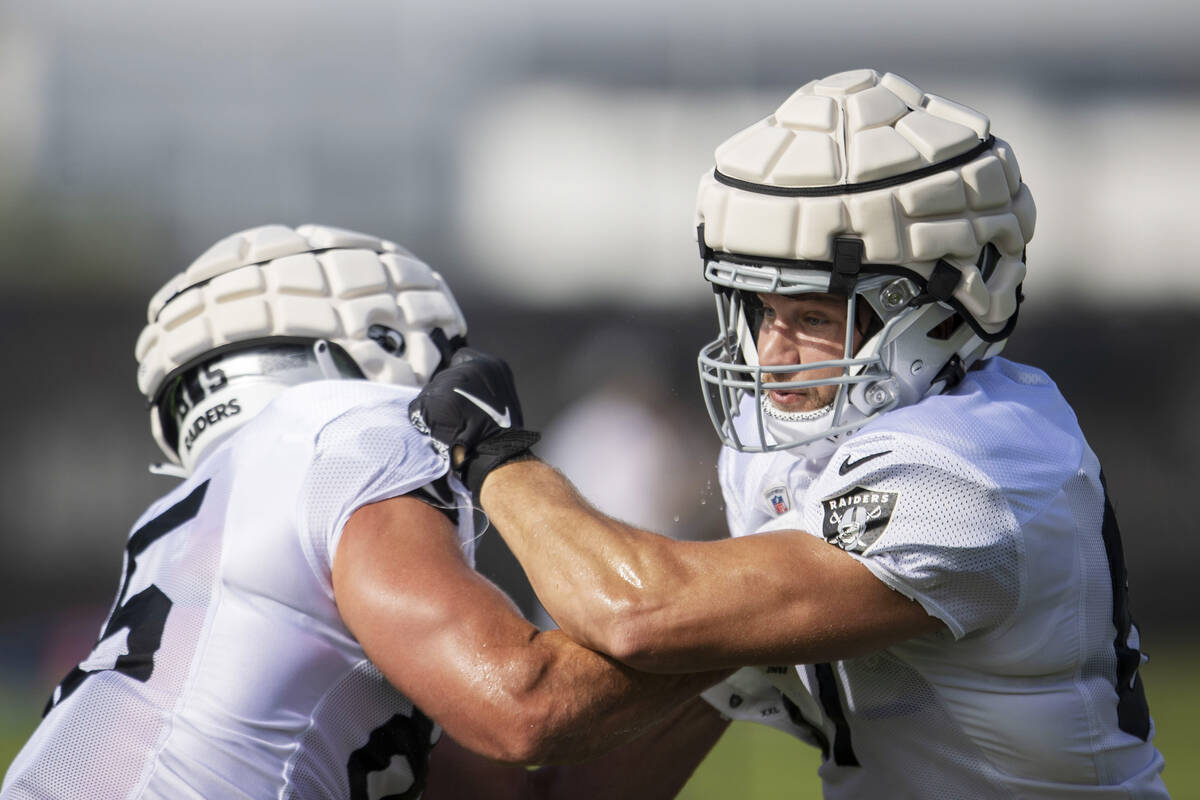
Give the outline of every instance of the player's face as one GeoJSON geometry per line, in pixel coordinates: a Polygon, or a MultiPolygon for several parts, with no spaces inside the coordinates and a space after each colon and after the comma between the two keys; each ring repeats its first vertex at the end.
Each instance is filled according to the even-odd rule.
{"type": "MultiPolygon", "coordinates": [[[[843,358],[847,319],[846,298],[822,294],[785,295],[759,294],[763,307],[763,317],[758,331],[757,344],[759,360],[763,366],[779,366],[791,364],[806,364],[843,358]]],[[[837,395],[837,385],[830,384],[786,391],[767,390],[767,398],[777,409],[787,412],[815,411],[832,403],[837,395]]],[[[816,379],[839,376],[843,371],[838,366],[799,373],[769,373],[764,376],[765,383],[816,379]]],[[[856,330],[853,344],[855,351],[861,343],[861,333],[856,330]]]]}

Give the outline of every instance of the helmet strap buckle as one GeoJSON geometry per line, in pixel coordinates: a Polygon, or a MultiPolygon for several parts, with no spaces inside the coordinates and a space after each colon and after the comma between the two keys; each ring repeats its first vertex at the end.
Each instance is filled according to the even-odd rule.
{"type": "Polygon", "coordinates": [[[934,302],[940,302],[947,303],[953,299],[954,292],[961,280],[962,275],[960,271],[943,259],[939,259],[927,281],[923,291],[909,301],[908,306],[915,308],[934,302]]]}
{"type": "Polygon", "coordinates": [[[863,261],[864,245],[861,239],[839,237],[834,239],[833,246],[834,256],[829,283],[829,293],[848,298],[854,291],[863,261]]]}

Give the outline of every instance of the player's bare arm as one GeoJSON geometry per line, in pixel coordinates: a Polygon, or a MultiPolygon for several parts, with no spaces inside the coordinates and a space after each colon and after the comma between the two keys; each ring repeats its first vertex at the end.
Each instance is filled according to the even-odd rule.
{"type": "Polygon", "coordinates": [[[533,459],[504,464],[489,475],[480,494],[483,506],[525,569],[538,596],[556,621],[574,638],[641,669],[679,671],[772,663],[811,663],[862,654],[944,627],[919,605],[886,586],[854,558],[804,531],[785,531],[711,542],[679,541],[630,526],[603,515],[588,505],[558,471],[533,459]],[[855,615],[844,614],[847,598],[853,598],[855,615]]]}
{"type": "Polygon", "coordinates": [[[402,496],[359,508],[349,519],[334,560],[333,585],[340,614],[369,656],[387,678],[464,746],[495,760],[519,763],[544,763],[582,759],[604,751],[642,731],[685,700],[720,679],[720,674],[662,676],[641,674],[602,655],[579,646],[558,631],[541,632],[522,618],[508,598],[464,561],[453,527],[439,511],[414,497],[402,496]]]}
{"type": "MultiPolygon", "coordinates": [[[[522,565],[546,609],[570,636],[640,669],[669,672],[769,663],[809,663],[871,652],[943,626],[919,605],[885,585],[852,557],[804,531],[786,531],[715,542],[678,541],[623,524],[592,509],[559,473],[527,455],[532,439],[519,430],[520,422],[503,428],[462,397],[464,392],[496,408],[519,408],[510,370],[503,362],[466,349],[430,385],[414,405],[414,422],[451,450],[473,490],[522,565]],[[847,597],[854,597],[855,615],[842,614],[847,597]]],[[[800,336],[781,335],[775,316],[767,315],[760,334],[785,352],[815,340],[840,337],[840,330],[800,336]]]]}

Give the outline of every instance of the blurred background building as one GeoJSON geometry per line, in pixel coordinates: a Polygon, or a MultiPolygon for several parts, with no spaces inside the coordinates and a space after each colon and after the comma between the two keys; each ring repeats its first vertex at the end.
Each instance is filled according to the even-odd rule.
{"type": "MultiPolygon", "coordinates": [[[[1124,531],[1136,612],[1149,642],[1193,637],[1199,543],[1190,502],[1200,467],[1200,374],[1192,362],[1200,307],[1200,232],[1192,217],[1200,206],[1200,5],[1182,0],[1048,4],[1032,0],[982,7],[941,0],[817,5],[774,1],[620,0],[588,4],[527,0],[426,3],[385,0],[166,3],[0,0],[0,445],[0,685],[16,715],[35,715],[50,688],[91,643],[117,584],[122,541],[138,511],[170,485],[144,469],[157,456],[134,380],[133,346],[150,293],[218,238],[255,224],[320,222],[372,232],[401,242],[445,273],[464,307],[475,343],[511,357],[533,426],[549,427],[553,457],[604,507],[623,494],[603,479],[653,475],[655,508],[611,508],[676,535],[718,536],[723,518],[713,470],[717,449],[695,381],[694,352],[716,331],[691,229],[695,186],[717,143],[773,110],[793,89],[814,77],[862,65],[898,72],[924,88],[989,113],[995,133],[1013,143],[1040,210],[1020,326],[1006,354],[1050,370],[1074,405],[1105,467],[1124,531]]],[[[527,590],[499,538],[485,537],[482,565],[531,609],[527,590]]]]}

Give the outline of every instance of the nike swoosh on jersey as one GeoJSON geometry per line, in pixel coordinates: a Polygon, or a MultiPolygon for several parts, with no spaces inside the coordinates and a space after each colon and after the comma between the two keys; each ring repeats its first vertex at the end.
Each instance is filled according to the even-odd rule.
{"type": "Polygon", "coordinates": [[[511,428],[511,416],[508,406],[504,409],[503,413],[497,411],[493,406],[482,400],[459,388],[454,388],[454,392],[462,396],[481,409],[502,428],[511,428]]]}
{"type": "Polygon", "coordinates": [[[845,475],[850,471],[867,462],[874,459],[888,454],[892,452],[891,450],[886,450],[866,456],[852,462],[849,454],[840,466],[838,471],[839,475],[845,475]]]}

